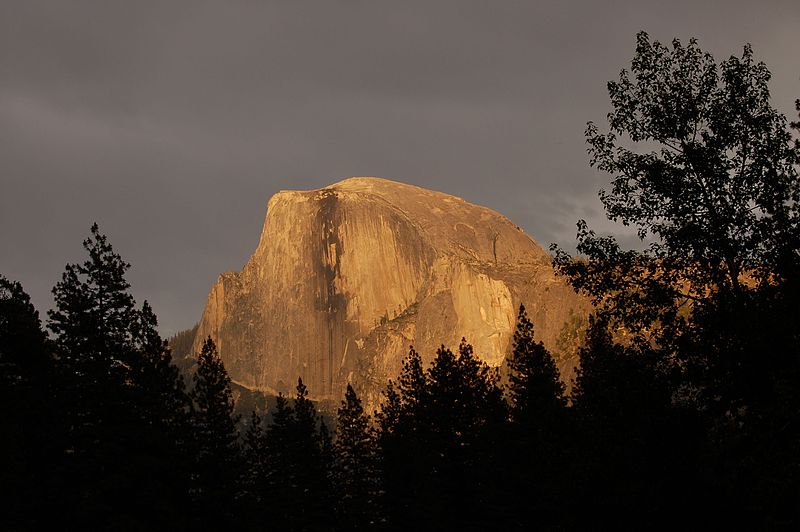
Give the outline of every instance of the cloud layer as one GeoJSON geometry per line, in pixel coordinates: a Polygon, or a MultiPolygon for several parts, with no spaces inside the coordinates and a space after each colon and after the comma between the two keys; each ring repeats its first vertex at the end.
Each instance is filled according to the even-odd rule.
{"type": "Polygon", "coordinates": [[[257,243],[268,198],[280,188],[313,189],[352,175],[378,175],[448,192],[503,212],[544,244],[572,242],[577,218],[587,218],[602,230],[614,231],[603,219],[596,193],[606,180],[588,168],[582,134],[587,120],[602,121],[608,109],[605,85],[632,57],[635,33],[642,28],[659,40],[695,37],[718,58],[739,52],[746,41],[772,69],[774,105],[788,114],[799,91],[800,12],[793,1],[737,2],[642,1],[606,2],[437,0],[393,2],[373,0],[172,1],[66,1],[6,0],[0,8],[0,273],[22,282],[42,311],[50,306],[49,292],[67,262],[81,259],[80,243],[95,219],[133,268],[130,275],[137,300],[150,299],[167,334],[192,325],[200,314],[208,289],[219,272],[240,268],[257,243]]]}

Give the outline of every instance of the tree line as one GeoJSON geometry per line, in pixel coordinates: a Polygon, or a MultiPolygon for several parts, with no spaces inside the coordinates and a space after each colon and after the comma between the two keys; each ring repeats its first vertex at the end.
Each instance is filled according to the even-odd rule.
{"type": "MultiPolygon", "coordinates": [[[[95,224],[84,244],[88,257],[83,263],[69,265],[53,291],[55,302],[45,330],[22,285],[0,276],[0,353],[2,362],[3,484],[7,489],[4,524],[9,529],[47,528],[55,514],[65,529],[170,529],[242,527],[249,529],[331,530],[401,528],[413,523],[447,522],[453,509],[489,524],[495,517],[480,509],[478,497],[496,499],[486,457],[496,456],[510,412],[495,371],[480,361],[464,341],[456,354],[442,346],[428,370],[412,347],[397,383],[389,382],[384,403],[372,419],[350,385],[337,412],[335,433],[322,420],[301,379],[292,398],[279,395],[268,425],[255,410],[244,423],[235,412],[230,380],[211,337],[203,343],[189,386],[171,359],[170,347],[158,334],[156,317],[147,303],[137,308],[124,275],[128,267],[95,224]]],[[[533,344],[531,326],[522,308],[517,343],[519,376],[510,389],[522,398],[529,373],[544,378],[559,397],[552,409],[566,407],[556,368],[541,344],[533,344]]]]}
{"type": "Polygon", "coordinates": [[[348,386],[331,427],[325,423],[300,379],[291,398],[279,394],[267,424],[256,411],[243,421],[235,413],[230,381],[212,339],[205,340],[188,383],[173,362],[170,347],[158,334],[156,316],[147,303],[136,306],[124,275],[129,267],[95,225],[85,243],[86,261],[66,266],[45,327],[20,284],[0,277],[0,384],[3,529],[45,529],[55,517],[65,529],[240,529],[333,530],[368,529],[592,529],[741,528],[796,529],[800,522],[800,282],[800,145],[785,118],[769,105],[768,69],[754,60],[751,47],[719,64],[693,41],[663,45],[640,32],[632,66],[608,85],[612,105],[607,132],[590,123],[586,132],[592,166],[612,175],[611,189],[600,193],[608,218],[636,229],[645,249],[624,251],[613,237],[597,235],[582,221],[578,226],[578,258],[554,246],[555,268],[595,304],[569,394],[522,306],[509,354],[507,382],[479,359],[465,339],[454,351],[442,345],[428,365],[412,347],[396,380],[388,382],[377,412],[366,412],[353,387],[348,386]]]}

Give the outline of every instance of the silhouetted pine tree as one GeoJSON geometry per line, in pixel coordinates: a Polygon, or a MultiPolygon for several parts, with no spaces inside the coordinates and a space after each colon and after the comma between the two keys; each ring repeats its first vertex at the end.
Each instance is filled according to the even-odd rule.
{"type": "Polygon", "coordinates": [[[472,346],[462,339],[457,356],[443,346],[437,351],[437,355],[426,375],[428,396],[424,408],[427,413],[427,421],[428,429],[439,434],[451,450],[468,448],[489,429],[502,424],[506,411],[497,373],[474,355],[472,346]]]}
{"type": "Polygon", "coordinates": [[[498,505],[494,495],[498,466],[496,453],[499,449],[500,435],[507,413],[502,391],[498,384],[498,374],[475,356],[471,345],[462,339],[457,356],[442,346],[427,373],[429,399],[427,404],[428,430],[432,433],[431,444],[434,457],[429,485],[442,504],[438,518],[443,523],[451,522],[460,527],[486,528],[498,522],[498,515],[489,520],[486,511],[494,515],[498,505]]]}
{"type": "Polygon", "coordinates": [[[387,501],[392,527],[435,526],[477,527],[489,526],[485,509],[492,513],[496,503],[487,489],[496,470],[497,433],[505,421],[506,409],[496,372],[476,358],[470,345],[463,340],[457,356],[442,346],[430,368],[423,375],[418,354],[412,349],[404,364],[397,389],[392,383],[387,389],[385,402],[378,416],[380,447],[383,453],[387,501]]]}
{"type": "Polygon", "coordinates": [[[571,458],[566,451],[568,446],[566,400],[564,396],[564,386],[559,377],[559,372],[551,355],[542,343],[535,340],[533,326],[527,315],[524,305],[520,305],[516,329],[512,343],[512,351],[508,360],[510,411],[513,424],[509,431],[508,454],[503,457],[508,475],[502,489],[508,490],[507,497],[516,502],[511,506],[516,510],[526,507],[529,511],[517,513],[516,520],[530,527],[548,527],[557,526],[565,511],[566,490],[569,486],[569,481],[564,479],[564,468],[571,458]]]}
{"type": "Polygon", "coordinates": [[[125,276],[129,266],[113,249],[107,238],[94,223],[90,237],[82,243],[89,256],[83,263],[67,265],[61,281],[54,287],[55,309],[50,312],[49,328],[55,335],[56,369],[55,373],[56,409],[65,426],[65,439],[60,469],[62,478],[69,479],[70,488],[62,499],[65,526],[135,527],[171,525],[182,518],[178,506],[185,491],[185,482],[172,460],[180,464],[184,437],[178,427],[186,413],[186,404],[177,372],[170,368],[170,360],[155,329],[155,317],[147,304],[141,311],[136,309],[125,276]],[[160,506],[163,511],[145,511],[149,506],[160,506]]]}
{"type": "Polygon", "coordinates": [[[98,444],[103,444],[110,435],[101,434],[112,420],[122,421],[121,416],[131,418],[130,406],[121,392],[132,380],[130,361],[132,357],[133,345],[130,327],[136,320],[136,312],[125,274],[130,266],[115,252],[105,236],[100,233],[95,223],[91,229],[91,236],[82,243],[90,258],[80,264],[68,264],[60,280],[53,289],[56,309],[49,311],[49,328],[55,336],[60,374],[63,380],[64,392],[61,403],[70,428],[74,453],[79,456],[98,444]]]}
{"type": "Polygon", "coordinates": [[[20,283],[11,281],[0,275],[0,383],[3,391],[9,391],[18,386],[26,386],[37,380],[42,380],[47,373],[51,362],[46,333],[42,329],[38,313],[30,301],[30,297],[23,289],[20,283]]]}
{"type": "Polygon", "coordinates": [[[132,399],[137,418],[137,435],[132,440],[133,447],[130,452],[130,468],[135,468],[143,474],[148,471],[146,488],[141,489],[142,504],[148,506],[152,515],[158,519],[158,527],[186,526],[186,509],[189,504],[189,478],[192,467],[193,436],[192,431],[191,404],[181,372],[173,363],[171,352],[167,344],[159,335],[157,319],[149,304],[145,300],[141,310],[136,313],[136,320],[131,326],[134,345],[134,353],[130,360],[132,399]]]}
{"type": "Polygon", "coordinates": [[[709,512],[715,512],[708,487],[702,484],[701,461],[704,445],[696,414],[673,403],[673,390],[657,364],[658,356],[639,346],[626,346],[614,341],[606,319],[600,315],[591,317],[585,346],[579,350],[580,364],[573,389],[573,404],[579,427],[575,444],[577,448],[572,491],[574,499],[580,501],[585,513],[572,515],[580,521],[572,525],[584,528],[594,522],[616,527],[628,527],[635,523],[646,527],[677,526],[691,516],[707,516],[706,520],[694,521],[703,526],[713,526],[708,520],[709,512]]]}
{"type": "Polygon", "coordinates": [[[196,502],[196,510],[201,523],[220,525],[227,523],[234,517],[234,502],[240,470],[240,453],[236,424],[239,418],[234,415],[234,404],[229,377],[222,361],[218,356],[215,343],[209,336],[205,341],[198,356],[197,370],[194,376],[194,387],[190,394],[194,404],[193,423],[196,460],[193,477],[193,496],[196,502]]]}
{"type": "Polygon", "coordinates": [[[326,461],[325,452],[330,452],[330,437],[326,426],[321,434],[321,420],[314,405],[308,398],[308,390],[299,378],[294,403],[294,425],[292,429],[291,448],[296,467],[297,501],[303,510],[296,515],[297,523],[303,523],[302,528],[321,528],[332,519],[332,496],[329,480],[329,465],[326,461]]]}
{"type": "Polygon", "coordinates": [[[412,415],[416,415],[421,408],[427,397],[427,383],[420,355],[410,346],[409,353],[403,362],[401,373],[398,380],[398,386],[402,401],[402,407],[406,414],[412,415]]]}
{"type": "Polygon", "coordinates": [[[246,469],[243,473],[243,487],[253,498],[255,503],[262,503],[261,490],[259,485],[265,480],[266,474],[266,432],[263,426],[262,419],[257,412],[253,410],[247,423],[247,427],[244,436],[244,455],[246,462],[246,469]]]}
{"type": "Polygon", "coordinates": [[[313,530],[330,528],[330,524],[334,518],[330,485],[328,460],[331,452],[330,436],[327,427],[323,428],[315,406],[308,398],[308,390],[299,378],[295,398],[291,407],[284,396],[279,393],[266,436],[267,462],[267,475],[274,526],[294,530],[313,530]]]}
{"type": "Polygon", "coordinates": [[[296,469],[292,449],[292,435],[294,423],[294,412],[286,397],[279,393],[275,408],[272,412],[272,420],[266,431],[265,454],[265,489],[269,499],[269,504],[272,509],[271,521],[276,529],[288,528],[295,512],[293,494],[297,490],[296,469]]]}
{"type": "Polygon", "coordinates": [[[0,483],[5,494],[4,505],[5,511],[0,512],[0,528],[11,530],[31,529],[43,526],[42,516],[38,509],[39,501],[48,499],[53,495],[51,491],[54,459],[60,457],[61,429],[52,415],[50,380],[52,362],[47,337],[41,326],[38,313],[30,302],[30,298],[18,282],[13,282],[0,275],[0,435],[0,483]]]}
{"type": "Polygon", "coordinates": [[[335,492],[337,496],[337,522],[343,530],[378,528],[381,524],[380,506],[381,486],[377,455],[377,444],[371,429],[369,416],[365,413],[360,400],[349,383],[344,398],[337,412],[337,428],[333,474],[335,492]]]}
{"type": "Polygon", "coordinates": [[[247,529],[260,530],[266,522],[274,521],[271,504],[269,478],[269,461],[266,433],[261,416],[253,409],[247,423],[247,427],[244,434],[244,461],[242,475],[240,479],[239,495],[242,501],[241,512],[238,523],[247,529]]]}
{"type": "Polygon", "coordinates": [[[168,345],[161,337],[157,330],[158,321],[149,304],[145,301],[141,309],[136,315],[136,321],[131,325],[136,351],[131,363],[132,377],[138,391],[137,404],[141,416],[150,424],[162,427],[177,439],[176,444],[184,445],[187,438],[187,422],[189,418],[190,403],[183,378],[173,361],[171,351],[168,345]]]}
{"type": "Polygon", "coordinates": [[[324,469],[327,473],[326,478],[326,485],[330,491],[330,504],[333,505],[333,497],[332,472],[335,455],[333,436],[324,419],[320,416],[319,435],[319,441],[321,456],[321,460],[324,469]]]}
{"type": "Polygon", "coordinates": [[[548,418],[559,415],[566,406],[566,400],[564,396],[564,385],[561,381],[558,370],[551,355],[541,342],[535,342],[533,325],[527,316],[524,305],[520,305],[516,329],[513,337],[512,350],[508,363],[510,369],[509,380],[509,391],[512,417],[516,423],[529,426],[544,425],[549,422],[548,418]]]}
{"type": "Polygon", "coordinates": [[[425,414],[422,409],[427,395],[427,385],[420,355],[412,347],[403,362],[397,384],[390,380],[383,393],[384,399],[379,410],[375,414],[378,427],[377,439],[383,474],[383,482],[386,492],[386,511],[392,528],[410,526],[425,522],[422,507],[425,501],[425,496],[420,489],[429,470],[427,457],[430,450],[428,444],[428,432],[423,430],[425,423],[425,414]]]}

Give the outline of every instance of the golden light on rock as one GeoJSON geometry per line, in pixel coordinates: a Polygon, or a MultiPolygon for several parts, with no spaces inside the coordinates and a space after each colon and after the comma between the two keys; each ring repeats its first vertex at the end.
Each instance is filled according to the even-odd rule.
{"type": "Polygon", "coordinates": [[[554,274],[548,253],[503,215],[453,196],[379,178],[357,176],[315,191],[282,191],[271,197],[259,245],[241,272],[222,274],[210,292],[195,341],[195,350],[208,334],[214,338],[233,380],[245,386],[270,392],[289,391],[300,375],[315,398],[338,399],[348,381],[357,385],[366,399],[375,398],[388,379],[395,377],[411,344],[428,360],[441,343],[456,347],[462,336],[472,343],[477,354],[492,367],[502,365],[514,330],[517,307],[524,302],[533,320],[538,337],[554,350],[567,377],[574,363],[574,354],[556,341],[589,306],[554,274]]]}

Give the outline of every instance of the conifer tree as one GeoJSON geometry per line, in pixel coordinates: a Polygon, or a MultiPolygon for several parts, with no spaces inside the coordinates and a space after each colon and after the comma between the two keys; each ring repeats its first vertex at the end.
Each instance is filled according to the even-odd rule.
{"type": "Polygon", "coordinates": [[[125,275],[130,266],[114,251],[106,236],[100,233],[97,223],[91,227],[91,236],[82,243],[89,256],[82,264],[67,264],[61,280],[54,288],[55,309],[49,312],[49,329],[54,333],[59,367],[64,389],[60,403],[70,426],[76,453],[103,439],[98,432],[113,420],[131,417],[130,404],[126,402],[127,393],[120,393],[131,382],[130,363],[133,347],[130,326],[137,319],[134,304],[125,275]]]}
{"type": "Polygon", "coordinates": [[[390,380],[383,392],[384,399],[379,410],[375,415],[379,429],[379,438],[383,445],[391,445],[390,440],[417,431],[422,422],[423,414],[422,409],[427,393],[427,384],[421,358],[411,345],[408,354],[402,363],[401,372],[397,382],[390,380]]]}
{"type": "Polygon", "coordinates": [[[428,421],[427,429],[430,433],[429,468],[429,496],[438,492],[441,504],[435,519],[443,523],[451,522],[458,527],[488,527],[490,523],[481,521],[486,515],[477,511],[478,506],[494,507],[493,492],[496,463],[497,438],[506,417],[505,403],[498,382],[498,373],[477,358],[470,344],[463,338],[457,355],[443,346],[437,351],[437,355],[426,373],[429,394],[426,406],[428,421]]]}
{"type": "Polygon", "coordinates": [[[475,356],[470,345],[462,340],[458,357],[442,345],[430,368],[423,372],[420,356],[412,349],[404,362],[398,385],[388,384],[381,412],[377,413],[380,448],[382,452],[387,506],[392,522],[409,526],[475,526],[477,499],[487,494],[487,480],[495,469],[489,450],[495,447],[493,439],[505,420],[506,412],[497,374],[475,356]],[[489,457],[478,466],[479,457],[489,457]]]}
{"type": "Polygon", "coordinates": [[[133,346],[129,362],[130,377],[127,384],[133,413],[135,417],[135,436],[131,439],[130,468],[136,468],[142,478],[141,496],[142,502],[151,508],[153,517],[159,519],[153,526],[164,527],[181,526],[186,522],[185,509],[188,505],[189,480],[193,459],[193,445],[191,404],[181,372],[173,363],[170,349],[158,332],[158,321],[149,304],[145,301],[140,309],[135,314],[135,320],[130,326],[133,346]]]}
{"type": "Polygon", "coordinates": [[[331,515],[331,493],[329,481],[329,465],[325,460],[324,452],[329,452],[330,438],[326,427],[321,431],[321,420],[314,404],[308,397],[308,389],[299,377],[294,404],[294,425],[292,429],[291,450],[296,469],[296,478],[298,489],[298,502],[304,513],[296,517],[310,521],[310,526],[323,522],[331,515]]]}
{"type": "Polygon", "coordinates": [[[427,409],[431,418],[428,422],[431,430],[439,433],[458,447],[469,445],[469,441],[484,429],[502,422],[505,412],[497,372],[491,369],[474,355],[472,346],[462,338],[458,356],[442,345],[437,352],[437,355],[426,374],[429,398],[427,405],[427,409]]]}
{"type": "Polygon", "coordinates": [[[270,497],[268,444],[263,420],[256,410],[252,410],[246,428],[243,438],[244,445],[243,454],[243,468],[239,484],[239,497],[243,503],[242,513],[239,517],[239,522],[246,525],[246,528],[259,529],[266,522],[274,519],[270,497]]]}
{"type": "Polygon", "coordinates": [[[42,328],[38,313],[30,301],[30,297],[19,282],[13,282],[0,275],[0,384],[3,390],[10,390],[17,386],[24,386],[38,379],[42,379],[48,371],[50,363],[46,335],[42,328]]]}
{"type": "Polygon", "coordinates": [[[209,336],[205,341],[199,354],[196,372],[193,378],[194,387],[190,394],[194,404],[193,423],[196,458],[193,493],[202,516],[219,524],[232,517],[233,502],[240,465],[237,428],[238,416],[234,416],[234,404],[229,377],[222,361],[218,355],[214,341],[209,336]]]}
{"type": "Polygon", "coordinates": [[[527,315],[524,305],[520,305],[516,329],[513,339],[511,356],[508,361],[510,370],[509,381],[509,392],[511,400],[511,413],[515,422],[531,427],[537,424],[548,424],[566,405],[564,394],[564,386],[559,377],[559,372],[551,355],[541,342],[535,342],[533,326],[527,315]]]}
{"type": "Polygon", "coordinates": [[[327,424],[323,418],[320,419],[319,434],[319,443],[321,455],[321,460],[324,468],[329,474],[327,475],[330,480],[331,476],[331,473],[333,466],[335,455],[333,436],[327,424]]]}
{"type": "Polygon", "coordinates": [[[420,409],[425,401],[427,394],[427,383],[420,355],[419,355],[411,345],[409,353],[403,362],[402,370],[398,382],[398,386],[402,399],[403,408],[410,414],[415,413],[420,409]]]}
{"type": "Polygon", "coordinates": [[[272,421],[266,431],[268,444],[273,464],[289,464],[288,456],[289,444],[294,424],[294,412],[286,397],[279,393],[276,399],[276,405],[275,409],[272,413],[272,421]]]}
{"type": "Polygon", "coordinates": [[[244,443],[244,449],[246,464],[246,469],[243,473],[243,487],[253,499],[256,504],[262,501],[259,484],[264,483],[266,476],[266,433],[264,429],[261,416],[254,410],[253,410],[247,423],[247,428],[243,437],[244,443]]]}
{"type": "Polygon", "coordinates": [[[114,523],[130,526],[167,526],[180,516],[179,508],[170,516],[167,507],[175,508],[185,490],[180,467],[170,467],[183,462],[186,437],[178,427],[185,426],[187,407],[181,380],[157,332],[155,315],[146,303],[141,310],[136,309],[125,275],[130,266],[113,249],[107,238],[94,223],[89,237],[83,244],[89,258],[79,264],[68,264],[60,282],[54,287],[55,309],[49,312],[49,328],[54,335],[56,408],[65,430],[61,467],[73,486],[74,503],[67,497],[63,498],[65,521],[71,527],[89,526],[85,519],[90,515],[95,526],[110,526],[114,523]],[[149,513],[141,509],[164,503],[161,508],[149,513]],[[93,506],[82,508],[76,502],[86,500],[93,506]]]}
{"type": "Polygon", "coordinates": [[[47,487],[52,476],[54,458],[59,457],[60,426],[51,413],[53,409],[50,386],[51,366],[50,347],[46,335],[42,329],[38,314],[20,283],[11,281],[0,275],[0,435],[0,485],[4,487],[5,496],[4,505],[6,511],[0,515],[0,528],[11,530],[43,527],[40,514],[37,510],[37,501],[48,499],[47,487]]]}
{"type": "Polygon", "coordinates": [[[337,413],[337,436],[335,444],[334,477],[335,490],[338,495],[337,512],[338,522],[343,529],[363,529],[377,526],[380,519],[379,514],[380,480],[376,452],[377,448],[374,436],[371,431],[369,415],[365,414],[361,401],[348,383],[344,399],[337,413]]]}
{"type": "Polygon", "coordinates": [[[131,359],[132,380],[138,391],[137,405],[144,420],[149,424],[160,426],[172,433],[174,437],[184,440],[190,405],[183,378],[179,370],[173,363],[172,354],[167,342],[163,340],[158,332],[158,321],[149,304],[146,300],[136,315],[136,321],[131,325],[135,348],[135,356],[131,359]]]}
{"type": "Polygon", "coordinates": [[[297,449],[300,454],[319,454],[318,435],[318,429],[319,417],[315,407],[308,397],[308,389],[299,377],[294,402],[294,431],[295,443],[303,447],[297,449]]]}
{"type": "Polygon", "coordinates": [[[275,409],[272,414],[272,422],[266,430],[267,475],[273,519],[276,526],[297,529],[317,529],[329,520],[332,514],[328,461],[331,451],[330,435],[322,423],[313,402],[308,398],[308,390],[299,378],[295,396],[292,406],[282,394],[277,397],[275,409]]]}
{"type": "Polygon", "coordinates": [[[509,457],[505,457],[503,461],[508,470],[506,481],[509,486],[509,498],[514,501],[513,507],[527,506],[531,511],[518,515],[518,520],[530,527],[557,527],[565,511],[563,494],[570,481],[564,481],[564,463],[571,463],[567,451],[570,441],[566,435],[568,425],[564,387],[553,359],[543,344],[535,340],[533,325],[528,317],[524,306],[520,305],[516,329],[512,343],[512,351],[508,360],[509,370],[509,394],[512,425],[509,429],[509,457]]]}
{"type": "Polygon", "coordinates": [[[426,415],[423,409],[427,395],[427,383],[419,354],[411,347],[407,356],[402,363],[401,372],[397,382],[389,381],[383,393],[384,399],[379,410],[375,415],[378,427],[377,443],[380,450],[381,466],[386,494],[385,501],[389,519],[394,523],[411,525],[415,523],[425,497],[419,488],[424,484],[425,475],[429,472],[428,461],[429,448],[427,432],[423,430],[426,415]]]}
{"type": "Polygon", "coordinates": [[[272,413],[272,421],[266,430],[266,476],[267,488],[271,504],[274,509],[273,514],[273,521],[277,528],[288,526],[291,521],[293,512],[293,494],[297,487],[297,478],[292,449],[292,433],[294,425],[294,412],[286,397],[280,392],[276,399],[276,405],[272,413]]]}

